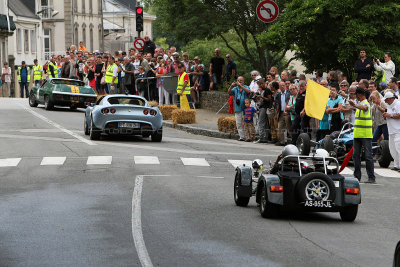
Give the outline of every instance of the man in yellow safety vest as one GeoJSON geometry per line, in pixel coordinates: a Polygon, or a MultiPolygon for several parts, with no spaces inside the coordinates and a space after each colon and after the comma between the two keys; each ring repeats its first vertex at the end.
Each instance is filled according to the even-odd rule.
{"type": "Polygon", "coordinates": [[[56,56],[55,56],[50,59],[50,63],[48,65],[48,72],[49,78],[58,78],[58,69],[55,62],[56,60],[56,56]]]}
{"type": "Polygon", "coordinates": [[[373,128],[373,123],[370,104],[366,98],[366,92],[363,88],[357,87],[356,91],[356,95],[358,102],[358,104],[351,100],[349,101],[350,105],[356,108],[355,117],[353,136],[354,136],[353,147],[354,175],[360,182],[361,178],[361,163],[362,147],[364,147],[366,166],[367,173],[368,177],[368,181],[365,183],[376,183],[375,179],[374,168],[374,164],[372,148],[373,128]]]}
{"type": "Polygon", "coordinates": [[[180,96],[180,108],[183,109],[190,109],[189,105],[189,101],[188,97],[189,97],[191,92],[190,89],[190,81],[189,76],[185,71],[185,66],[183,63],[179,63],[178,68],[179,73],[177,91],[178,96],[180,96]]]}
{"type": "Polygon", "coordinates": [[[37,59],[34,59],[34,65],[32,69],[31,80],[33,80],[35,86],[41,86],[42,84],[43,69],[42,65],[39,65],[37,59]]]}
{"type": "Polygon", "coordinates": [[[119,84],[118,83],[118,67],[115,63],[115,59],[114,57],[110,57],[110,62],[107,68],[105,77],[105,81],[107,85],[106,89],[105,89],[107,94],[114,93],[115,93],[115,85],[119,84]]]}
{"type": "Polygon", "coordinates": [[[26,96],[28,99],[29,95],[29,91],[30,75],[30,68],[27,66],[26,65],[25,61],[22,61],[21,65],[18,69],[17,73],[18,77],[18,81],[20,85],[20,97],[23,98],[24,98],[24,92],[26,92],[26,96]],[[24,89],[25,87],[25,91],[24,89]]]}

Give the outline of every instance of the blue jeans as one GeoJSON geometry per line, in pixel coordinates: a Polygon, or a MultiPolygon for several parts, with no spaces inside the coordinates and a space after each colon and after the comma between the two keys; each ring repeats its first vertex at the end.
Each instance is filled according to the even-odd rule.
{"type": "Polygon", "coordinates": [[[378,141],[378,140],[383,133],[384,137],[384,140],[389,140],[389,136],[388,131],[387,124],[384,124],[380,125],[376,128],[374,133],[373,136],[372,142],[374,143],[378,141]]]}
{"type": "Polygon", "coordinates": [[[368,138],[354,138],[353,145],[354,149],[353,153],[354,171],[354,177],[356,177],[360,182],[361,178],[361,165],[362,147],[364,147],[365,156],[366,168],[369,181],[370,180],[375,180],[374,167],[374,163],[372,151],[372,139],[368,138]]]}
{"type": "Polygon", "coordinates": [[[21,98],[24,98],[24,87],[26,92],[26,96],[28,99],[29,95],[29,83],[27,82],[20,82],[20,94],[21,98]]]}

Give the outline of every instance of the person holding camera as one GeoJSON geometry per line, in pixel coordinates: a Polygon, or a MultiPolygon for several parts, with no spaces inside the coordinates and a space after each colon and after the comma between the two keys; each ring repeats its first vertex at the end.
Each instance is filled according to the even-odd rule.
{"type": "Polygon", "coordinates": [[[250,94],[250,88],[246,85],[244,83],[244,78],[245,77],[242,76],[238,77],[237,82],[232,83],[228,90],[228,94],[234,96],[235,114],[236,121],[236,125],[239,135],[240,136],[239,141],[245,141],[246,138],[243,123],[243,112],[245,108],[245,99],[248,99],[250,94]]]}
{"type": "Polygon", "coordinates": [[[391,60],[392,56],[390,52],[386,52],[384,58],[385,63],[381,63],[379,59],[375,59],[374,62],[374,67],[376,71],[382,71],[383,74],[382,81],[387,83],[393,77],[395,73],[395,65],[393,61],[391,60]]]}
{"type": "MultiPolygon", "coordinates": [[[[268,109],[272,108],[272,93],[270,89],[266,88],[265,80],[261,77],[257,82],[262,92],[260,95],[256,95],[257,99],[257,100],[260,104],[259,109],[259,118],[258,125],[260,138],[254,143],[267,143],[267,127],[269,131],[270,130],[268,117],[267,112],[268,109]]],[[[272,82],[272,86],[275,86],[278,90],[279,86],[280,85],[276,82],[272,82]]],[[[269,138],[271,138],[270,135],[269,138]]]]}

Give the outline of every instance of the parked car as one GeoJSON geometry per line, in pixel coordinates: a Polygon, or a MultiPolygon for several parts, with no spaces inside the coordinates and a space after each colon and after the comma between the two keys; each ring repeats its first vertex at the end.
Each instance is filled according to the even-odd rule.
{"type": "Polygon", "coordinates": [[[149,105],[147,100],[141,96],[131,95],[105,95],[99,97],[95,103],[91,103],[87,108],[85,112],[84,125],[84,133],[90,136],[90,139],[95,140],[99,140],[102,134],[113,135],[140,135],[145,138],[151,136],[152,141],[157,142],[162,142],[162,128],[163,120],[162,115],[158,107],[153,107],[149,105]]]}
{"type": "Polygon", "coordinates": [[[46,110],[50,110],[55,106],[66,106],[72,109],[81,108],[86,108],[87,104],[95,101],[97,96],[94,90],[83,82],[79,80],[68,79],[60,78],[50,78],[45,80],[42,86],[34,87],[31,89],[29,97],[29,105],[32,107],[37,107],[39,103],[44,105],[46,110]]]}

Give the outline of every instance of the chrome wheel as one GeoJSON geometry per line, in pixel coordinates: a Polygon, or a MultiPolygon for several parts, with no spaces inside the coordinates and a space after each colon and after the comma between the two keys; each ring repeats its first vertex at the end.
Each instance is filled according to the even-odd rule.
{"type": "Polygon", "coordinates": [[[305,194],[307,199],[310,200],[327,200],[329,196],[330,192],[330,190],[328,184],[324,181],[320,179],[314,179],[307,183],[307,184],[305,188],[305,194]]]}

